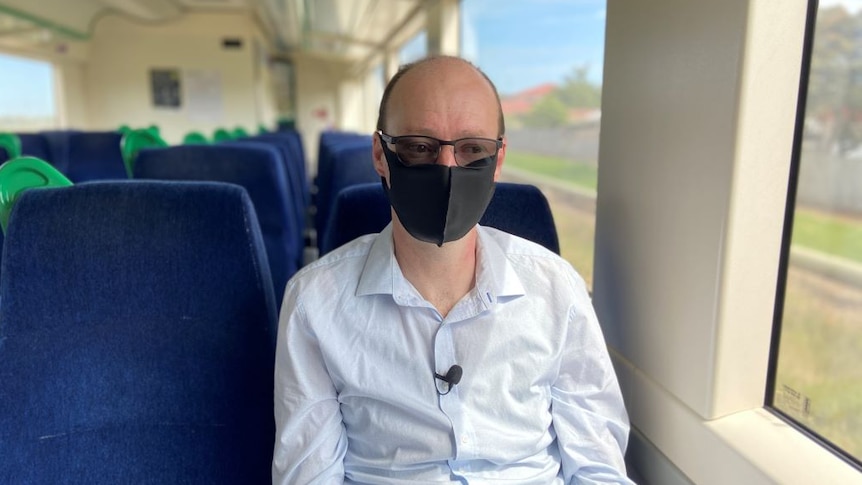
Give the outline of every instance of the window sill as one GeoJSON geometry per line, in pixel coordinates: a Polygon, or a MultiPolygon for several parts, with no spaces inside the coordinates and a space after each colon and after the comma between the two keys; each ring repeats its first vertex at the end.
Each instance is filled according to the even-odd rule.
{"type": "Polygon", "coordinates": [[[706,420],[646,375],[612,352],[614,363],[626,401],[632,427],[660,452],[648,459],[655,460],[665,457],[668,462],[640,470],[646,484],[678,483],[663,474],[669,464],[675,467],[693,482],[699,485],[738,483],[747,485],[832,483],[839,484],[862,484],[862,472],[768,411],[762,408],[750,409],[712,420],[706,420]]]}

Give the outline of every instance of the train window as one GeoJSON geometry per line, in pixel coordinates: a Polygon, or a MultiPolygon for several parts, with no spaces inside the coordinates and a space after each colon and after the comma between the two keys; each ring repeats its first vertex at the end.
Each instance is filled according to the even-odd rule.
{"type": "Polygon", "coordinates": [[[55,106],[54,83],[54,70],[51,63],[0,53],[0,91],[0,131],[11,131],[16,132],[35,131],[53,128],[57,125],[57,111],[55,106]]]}
{"type": "Polygon", "coordinates": [[[405,43],[399,51],[399,64],[402,65],[421,59],[427,54],[427,35],[425,31],[421,31],[405,43]]]}
{"type": "Polygon", "coordinates": [[[851,0],[821,0],[819,8],[812,4],[805,69],[800,96],[800,108],[786,221],[781,276],[779,283],[767,405],[852,462],[862,464],[862,304],[862,56],[862,6],[851,0]]]}
{"type": "Polygon", "coordinates": [[[508,149],[503,175],[504,180],[538,185],[549,199],[559,235],[562,256],[572,263],[591,287],[592,278],[600,109],[606,0],[584,0],[577,2],[501,2],[493,0],[463,0],[462,5],[461,53],[484,70],[497,85],[506,118],[508,149]],[[504,36],[501,32],[517,33],[504,36]]]}

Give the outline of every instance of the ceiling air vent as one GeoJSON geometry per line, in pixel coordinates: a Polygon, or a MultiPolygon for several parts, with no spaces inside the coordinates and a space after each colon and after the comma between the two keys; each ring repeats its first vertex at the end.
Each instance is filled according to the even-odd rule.
{"type": "Polygon", "coordinates": [[[234,50],[242,49],[243,44],[243,40],[240,38],[235,38],[229,37],[231,38],[222,38],[222,47],[227,50],[233,49],[234,50]]]}

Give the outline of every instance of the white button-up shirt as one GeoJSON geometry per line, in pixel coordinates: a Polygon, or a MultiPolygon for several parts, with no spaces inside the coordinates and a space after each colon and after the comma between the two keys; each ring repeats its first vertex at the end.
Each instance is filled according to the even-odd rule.
{"type": "Polygon", "coordinates": [[[390,225],[378,235],[364,236],[302,269],[287,285],[278,332],[275,377],[275,411],[277,434],[273,464],[273,484],[345,483],[402,484],[433,483],[628,483],[623,458],[629,427],[618,383],[584,282],[565,260],[537,245],[491,228],[478,227],[476,286],[456,304],[445,318],[405,279],[395,259],[390,225]],[[451,388],[434,374],[444,375],[456,364],[463,368],[463,379],[451,388]]]}

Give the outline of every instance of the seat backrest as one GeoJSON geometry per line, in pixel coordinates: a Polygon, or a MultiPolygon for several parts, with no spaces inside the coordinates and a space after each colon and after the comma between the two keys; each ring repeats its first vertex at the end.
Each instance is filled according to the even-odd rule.
{"type": "MultiPolygon", "coordinates": [[[[331,179],[332,152],[335,148],[346,145],[359,145],[364,144],[370,147],[372,143],[372,138],[370,135],[344,132],[339,132],[328,131],[320,134],[316,170],[314,178],[314,185],[316,193],[325,192],[330,188],[327,185],[331,179]]],[[[317,204],[316,195],[313,201],[315,205],[317,204]]]]}
{"type": "Polygon", "coordinates": [[[547,199],[538,187],[529,184],[507,183],[497,183],[494,195],[485,213],[480,221],[481,225],[492,227],[537,243],[557,254],[560,254],[559,240],[553,216],[547,199]]]}
{"type": "Polygon", "coordinates": [[[319,243],[326,237],[325,233],[332,206],[341,190],[347,187],[354,185],[379,181],[380,177],[375,171],[370,140],[359,142],[351,142],[331,148],[328,175],[321,174],[318,180],[318,190],[316,200],[315,224],[319,243]]]}
{"type": "Polygon", "coordinates": [[[236,184],[246,189],[254,206],[266,246],[275,291],[280,299],[287,281],[297,270],[302,248],[297,246],[299,228],[295,227],[294,210],[289,194],[285,169],[277,149],[269,145],[246,142],[232,142],[210,145],[183,145],[160,149],[144,149],[139,152],[134,169],[134,179],[141,179],[220,181],[236,184]]]}
{"type": "Polygon", "coordinates": [[[329,131],[324,131],[319,135],[318,152],[318,158],[317,175],[324,173],[328,170],[329,154],[334,147],[347,143],[356,142],[363,142],[370,143],[372,135],[351,132],[329,131]]]}
{"type": "Polygon", "coordinates": [[[320,247],[321,256],[362,235],[380,232],[385,226],[391,222],[391,207],[380,182],[354,185],[340,191],[333,205],[320,247]]]}
{"type": "MultiPolygon", "coordinates": [[[[275,137],[268,135],[259,135],[251,137],[241,138],[228,143],[247,143],[268,144],[278,149],[282,163],[285,168],[289,193],[291,200],[295,225],[297,229],[297,247],[304,247],[303,235],[306,225],[308,210],[307,198],[308,188],[300,167],[300,163],[290,145],[290,141],[283,137],[275,137]]],[[[297,262],[298,268],[303,262],[300,258],[297,262]]]]}
{"type": "Polygon", "coordinates": [[[274,142],[284,147],[290,155],[288,161],[291,167],[298,175],[302,191],[303,203],[307,208],[310,203],[310,185],[302,141],[298,133],[293,131],[289,132],[278,132],[262,134],[252,138],[253,139],[274,142]]]}
{"type": "Polygon", "coordinates": [[[44,159],[50,163],[64,174],[67,174],[70,152],[70,138],[73,133],[81,133],[80,131],[70,130],[50,130],[48,131],[42,131],[38,133],[45,141],[48,147],[49,157],[44,159]]]}
{"type": "Polygon", "coordinates": [[[4,483],[269,483],[274,432],[272,394],[276,310],[262,242],[251,203],[242,188],[226,184],[125,181],[25,191],[15,206],[10,221],[0,279],[0,457],[0,476],[4,483]]]}
{"type": "Polygon", "coordinates": [[[34,133],[19,133],[18,135],[21,141],[21,148],[22,156],[28,156],[38,158],[51,164],[51,153],[47,141],[42,135],[34,133]]]}
{"type": "Polygon", "coordinates": [[[280,131],[269,133],[287,137],[292,142],[294,150],[298,159],[302,161],[303,176],[306,181],[310,183],[309,171],[307,165],[306,153],[302,137],[299,131],[295,129],[289,129],[280,131]]]}
{"type": "Polygon", "coordinates": [[[65,170],[61,169],[67,177],[75,183],[96,180],[122,180],[128,178],[121,150],[122,133],[112,131],[108,132],[88,132],[70,133],[68,141],[68,161],[65,170]]]}
{"type": "MultiPolygon", "coordinates": [[[[558,236],[548,201],[539,189],[533,185],[498,182],[496,186],[494,195],[485,213],[480,221],[481,225],[493,227],[537,243],[558,254],[560,250],[558,236]]],[[[391,220],[390,205],[380,182],[352,186],[341,191],[336,199],[320,251],[322,255],[362,235],[380,232],[391,220]]]]}

